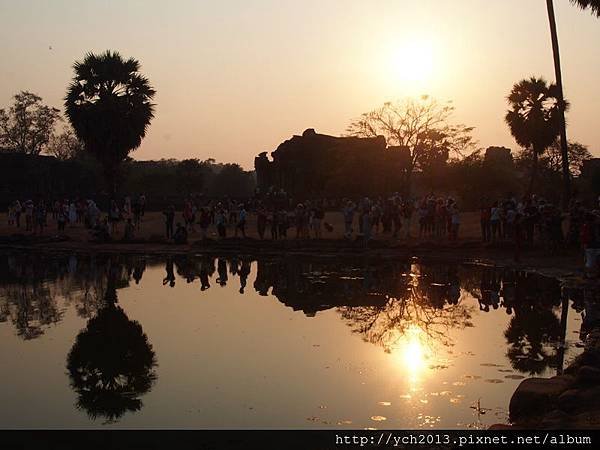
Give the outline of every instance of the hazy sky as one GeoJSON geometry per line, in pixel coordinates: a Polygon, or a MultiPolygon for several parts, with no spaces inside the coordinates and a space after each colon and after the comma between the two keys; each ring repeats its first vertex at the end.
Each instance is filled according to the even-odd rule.
{"type": "MultiPolygon", "coordinates": [[[[25,89],[41,95],[46,103],[60,108],[72,72],[71,65],[87,52],[112,49],[141,60],[142,71],[156,88],[156,117],[142,146],[132,155],[137,159],[210,157],[251,167],[256,153],[273,150],[282,141],[309,128],[336,136],[344,132],[350,120],[386,101],[427,92],[441,100],[454,100],[457,120],[476,127],[475,134],[481,146],[498,145],[516,147],[502,119],[507,108],[505,98],[513,83],[532,74],[554,80],[551,46],[544,0],[421,0],[417,1],[289,0],[239,1],[155,0],[0,0],[0,106],[9,106],[12,94],[25,89]]],[[[595,155],[600,155],[600,87],[600,20],[570,5],[569,0],[555,0],[563,67],[565,94],[572,106],[567,118],[569,138],[587,144],[595,155]]]]}

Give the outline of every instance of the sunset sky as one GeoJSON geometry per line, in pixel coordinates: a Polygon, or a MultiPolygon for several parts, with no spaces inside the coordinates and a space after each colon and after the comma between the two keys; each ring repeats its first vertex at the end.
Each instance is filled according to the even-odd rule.
{"type": "MultiPolygon", "coordinates": [[[[475,136],[481,146],[500,145],[517,148],[502,119],[507,107],[505,98],[514,82],[533,75],[555,80],[545,0],[400,0],[380,1],[326,0],[202,1],[0,0],[0,107],[9,107],[13,94],[24,89],[40,94],[46,103],[60,108],[72,73],[71,65],[89,51],[115,50],[138,59],[144,72],[156,89],[156,116],[141,147],[132,155],[137,159],[211,157],[224,162],[237,162],[250,169],[256,153],[274,150],[281,141],[308,128],[336,136],[344,132],[351,119],[387,101],[426,92],[441,100],[454,100],[457,121],[476,127],[475,136]]],[[[600,156],[600,20],[570,4],[567,0],[555,0],[566,96],[572,107],[567,117],[569,138],[588,145],[594,154],[600,156]]]]}

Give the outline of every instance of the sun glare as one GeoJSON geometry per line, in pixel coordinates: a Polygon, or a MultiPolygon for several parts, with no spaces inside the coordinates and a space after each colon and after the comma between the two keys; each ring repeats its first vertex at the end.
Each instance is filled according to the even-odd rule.
{"type": "Polygon", "coordinates": [[[431,40],[423,39],[412,39],[404,42],[398,48],[394,50],[391,63],[395,78],[408,88],[416,87],[420,88],[427,87],[434,74],[435,68],[435,49],[431,40]]]}

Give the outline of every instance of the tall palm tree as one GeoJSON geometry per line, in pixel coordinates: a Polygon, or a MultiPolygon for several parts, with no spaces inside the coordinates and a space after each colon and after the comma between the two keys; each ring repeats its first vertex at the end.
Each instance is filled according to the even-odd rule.
{"type": "Polygon", "coordinates": [[[532,77],[521,81],[514,85],[507,99],[510,107],[505,117],[507,123],[513,136],[519,145],[532,150],[533,160],[530,182],[528,190],[528,195],[533,190],[537,173],[538,158],[554,141],[560,132],[559,119],[559,111],[556,85],[552,84],[548,85],[544,79],[532,77]]]}
{"type": "Polygon", "coordinates": [[[130,152],[140,146],[142,140],[153,117],[154,107],[151,101],[155,93],[148,80],[139,73],[140,63],[132,58],[124,60],[118,52],[107,51],[99,55],[88,53],[82,62],[76,61],[73,67],[75,75],[68,89],[65,101],[66,114],[72,125],[78,138],[84,143],[86,150],[93,154],[102,165],[107,182],[112,194],[116,193],[118,168],[130,152]]]}
{"type": "MultiPolygon", "coordinates": [[[[563,92],[561,68],[559,47],[553,0],[546,0],[551,35],[554,63],[559,111],[560,140],[562,159],[562,168],[564,184],[563,191],[563,207],[567,207],[570,197],[571,190],[570,185],[570,177],[568,157],[568,144],[566,130],[566,124],[564,115],[565,111],[564,96],[563,92]]],[[[572,4],[578,6],[582,9],[587,9],[600,18],[600,0],[570,0],[572,4]]]]}

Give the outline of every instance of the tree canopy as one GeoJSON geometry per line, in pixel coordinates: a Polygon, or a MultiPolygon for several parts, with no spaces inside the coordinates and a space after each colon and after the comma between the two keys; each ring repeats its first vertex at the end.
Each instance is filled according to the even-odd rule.
{"type": "Polygon", "coordinates": [[[473,127],[468,127],[462,124],[454,124],[451,120],[455,107],[449,102],[442,104],[430,97],[425,95],[417,99],[409,98],[402,101],[384,103],[382,106],[364,114],[352,122],[347,129],[347,133],[352,136],[363,137],[374,137],[381,135],[385,136],[388,145],[398,150],[407,152],[409,157],[405,169],[409,185],[412,171],[419,170],[424,171],[441,163],[445,163],[452,154],[463,155],[471,150],[474,144],[471,134],[473,127]]]}
{"type": "MultiPolygon", "coordinates": [[[[529,191],[533,189],[537,174],[537,163],[539,156],[558,138],[560,131],[560,121],[559,94],[555,84],[549,84],[542,78],[531,77],[520,81],[514,85],[507,98],[509,108],[505,116],[505,120],[509,127],[510,131],[516,142],[524,148],[530,149],[532,157],[532,171],[530,180],[529,191]]],[[[564,102],[563,109],[567,108],[568,103],[564,102]]]]}
{"type": "Polygon", "coordinates": [[[88,53],[82,62],[76,61],[73,67],[75,74],[65,98],[65,110],[78,138],[84,143],[85,149],[94,155],[101,163],[113,189],[116,189],[116,171],[132,150],[139,147],[153,117],[155,106],[152,102],[155,92],[147,78],[140,74],[140,63],[131,57],[125,61],[118,52],[107,51],[99,55],[88,53]]]}
{"type": "Polygon", "coordinates": [[[43,104],[41,97],[28,91],[22,91],[13,97],[15,101],[8,110],[0,109],[0,147],[7,151],[12,151],[27,154],[39,155],[48,144],[53,133],[55,123],[60,119],[60,113],[58,109],[43,104]]]}

